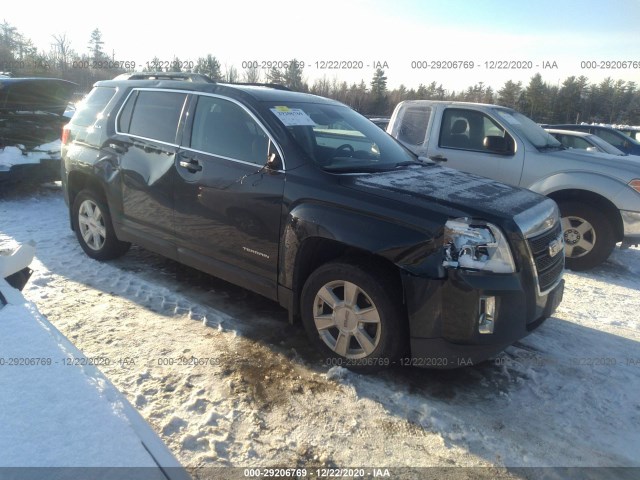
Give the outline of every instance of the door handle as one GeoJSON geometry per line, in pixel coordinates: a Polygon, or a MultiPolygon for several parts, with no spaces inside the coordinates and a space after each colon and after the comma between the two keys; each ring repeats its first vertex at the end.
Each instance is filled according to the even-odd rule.
{"type": "Polygon", "coordinates": [[[186,160],[180,160],[179,163],[180,166],[188,170],[192,173],[198,172],[202,170],[202,165],[199,164],[197,160],[193,159],[192,159],[188,161],[186,160]]]}
{"type": "Polygon", "coordinates": [[[429,156],[429,159],[440,162],[446,162],[448,159],[442,155],[432,155],[434,156],[429,156]]]}

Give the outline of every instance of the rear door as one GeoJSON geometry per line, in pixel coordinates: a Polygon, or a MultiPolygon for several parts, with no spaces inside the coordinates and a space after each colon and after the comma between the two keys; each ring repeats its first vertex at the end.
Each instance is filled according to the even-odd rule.
{"type": "Polygon", "coordinates": [[[428,156],[433,159],[443,161],[445,166],[491,178],[508,184],[519,185],[522,173],[524,158],[524,149],[522,145],[517,146],[515,140],[497,120],[481,111],[467,108],[456,107],[445,109],[437,119],[439,123],[436,127],[428,146],[428,156]],[[488,150],[485,146],[485,137],[502,137],[507,145],[511,146],[510,153],[501,154],[488,150]]]}
{"type": "Polygon", "coordinates": [[[175,162],[177,172],[175,190],[175,224],[180,261],[275,299],[277,279],[278,251],[285,175],[283,170],[272,170],[266,167],[267,158],[277,148],[256,117],[241,104],[229,98],[206,94],[197,94],[192,101],[181,147],[175,162]]]}
{"type": "Polygon", "coordinates": [[[110,141],[109,148],[114,149],[120,157],[121,197],[122,201],[121,210],[121,227],[135,242],[171,257],[175,257],[173,210],[174,165],[177,157],[178,146],[176,139],[179,123],[189,95],[184,92],[160,90],[139,89],[133,90],[123,105],[116,122],[116,134],[110,141]]]}

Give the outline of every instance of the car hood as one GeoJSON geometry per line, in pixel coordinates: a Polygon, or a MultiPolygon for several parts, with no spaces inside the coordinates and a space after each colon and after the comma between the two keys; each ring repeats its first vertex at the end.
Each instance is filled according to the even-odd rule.
{"type": "Polygon", "coordinates": [[[418,199],[432,201],[468,212],[474,215],[481,215],[485,212],[499,218],[511,218],[540,203],[545,197],[528,190],[508,185],[480,176],[436,165],[414,166],[388,172],[355,175],[346,177],[343,182],[345,186],[398,201],[402,199],[407,202],[413,202],[418,199]]]}
{"type": "Polygon", "coordinates": [[[60,79],[48,78],[0,78],[0,115],[19,112],[43,112],[62,116],[72,96],[78,85],[72,82],[60,79]]]}
{"type": "Polygon", "coordinates": [[[576,166],[584,168],[590,166],[596,167],[598,171],[603,171],[603,167],[610,172],[612,176],[621,178],[627,182],[626,175],[621,175],[624,170],[628,171],[632,178],[637,178],[640,173],[640,156],[634,155],[627,155],[623,156],[592,152],[584,152],[573,150],[559,150],[561,151],[548,152],[547,155],[558,157],[558,165],[565,165],[567,160],[572,160],[576,162],[576,166]]]}

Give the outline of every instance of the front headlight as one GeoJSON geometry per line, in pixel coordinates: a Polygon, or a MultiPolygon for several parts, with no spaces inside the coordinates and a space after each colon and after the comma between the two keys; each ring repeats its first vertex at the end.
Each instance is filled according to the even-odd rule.
{"type": "Polygon", "coordinates": [[[443,266],[451,268],[458,268],[482,270],[498,273],[510,273],[515,272],[515,266],[508,242],[498,227],[492,224],[481,221],[474,221],[468,218],[458,218],[446,221],[444,235],[444,258],[443,266]]]}

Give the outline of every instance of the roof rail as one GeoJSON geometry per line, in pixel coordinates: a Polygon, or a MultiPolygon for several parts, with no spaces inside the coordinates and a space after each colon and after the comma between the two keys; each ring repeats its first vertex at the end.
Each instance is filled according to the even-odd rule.
{"type": "Polygon", "coordinates": [[[207,75],[188,72],[134,72],[132,73],[126,73],[116,76],[113,80],[177,80],[198,83],[217,83],[207,75]]]}
{"type": "Polygon", "coordinates": [[[235,85],[256,86],[260,86],[267,87],[279,90],[290,91],[291,91],[291,89],[281,84],[275,83],[266,83],[246,82],[230,82],[227,84],[231,85],[235,85]]]}

